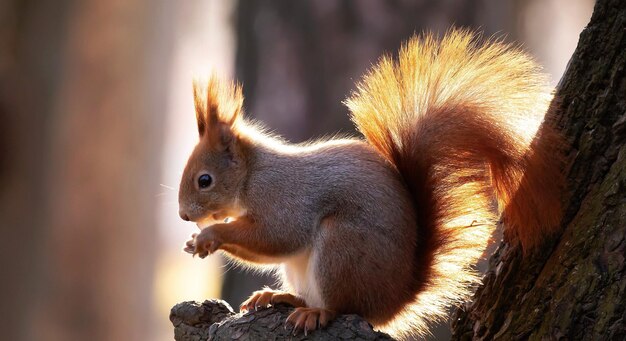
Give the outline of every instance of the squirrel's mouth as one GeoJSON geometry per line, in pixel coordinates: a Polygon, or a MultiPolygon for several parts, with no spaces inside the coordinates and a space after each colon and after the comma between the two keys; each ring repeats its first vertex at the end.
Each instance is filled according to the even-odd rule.
{"type": "Polygon", "coordinates": [[[215,224],[226,223],[232,222],[234,219],[228,216],[221,212],[218,212],[210,214],[208,216],[196,222],[197,227],[201,230],[215,224]]]}

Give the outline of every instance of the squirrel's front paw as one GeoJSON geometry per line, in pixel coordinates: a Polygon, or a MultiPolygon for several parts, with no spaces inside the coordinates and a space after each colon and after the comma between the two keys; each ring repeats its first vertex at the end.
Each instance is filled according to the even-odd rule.
{"type": "Polygon", "coordinates": [[[195,246],[195,238],[197,235],[197,233],[193,233],[190,240],[186,241],[183,251],[188,253],[190,254],[194,254],[195,246]]]}
{"type": "Polygon", "coordinates": [[[195,233],[191,235],[191,239],[186,242],[185,246],[184,251],[193,255],[197,255],[201,258],[204,258],[213,253],[218,249],[221,243],[217,240],[212,232],[209,228],[206,228],[199,233],[195,233]]]}

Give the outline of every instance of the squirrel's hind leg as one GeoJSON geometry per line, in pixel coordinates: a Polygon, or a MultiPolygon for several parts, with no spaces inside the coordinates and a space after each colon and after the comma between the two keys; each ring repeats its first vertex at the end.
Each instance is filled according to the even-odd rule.
{"type": "Polygon", "coordinates": [[[391,320],[409,303],[413,301],[415,293],[412,286],[415,231],[414,222],[399,215],[392,215],[389,219],[381,220],[376,216],[331,216],[323,219],[321,228],[329,231],[316,240],[315,250],[312,254],[314,272],[323,307],[339,313],[358,314],[374,325],[382,325],[391,320]]]}

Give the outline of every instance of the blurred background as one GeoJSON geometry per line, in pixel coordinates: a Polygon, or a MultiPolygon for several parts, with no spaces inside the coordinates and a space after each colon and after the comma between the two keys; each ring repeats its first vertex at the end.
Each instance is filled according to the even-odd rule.
{"type": "MultiPolygon", "coordinates": [[[[250,292],[275,280],[240,272],[216,256],[201,260],[180,252],[183,244],[197,227],[178,218],[177,187],[186,159],[198,139],[192,104],[191,79],[214,72],[243,82],[247,114],[261,120],[278,133],[295,142],[338,131],[354,132],[342,102],[359,78],[382,53],[392,53],[415,32],[430,31],[442,33],[452,25],[468,27],[518,43],[533,54],[557,83],[591,14],[593,0],[327,0],[305,1],[279,0],[183,0],[0,0],[0,271],[0,339],[11,340],[172,340],[173,330],[168,319],[169,309],[179,301],[223,297],[236,307],[250,292]]],[[[445,325],[435,336],[445,340],[445,325]]]]}

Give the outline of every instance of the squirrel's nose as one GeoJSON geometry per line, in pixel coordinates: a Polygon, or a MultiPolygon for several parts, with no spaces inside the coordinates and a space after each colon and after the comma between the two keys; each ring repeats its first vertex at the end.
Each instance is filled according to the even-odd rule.
{"type": "Polygon", "coordinates": [[[189,221],[190,220],[187,214],[185,213],[181,210],[180,209],[179,214],[181,218],[182,219],[186,221],[189,221]]]}

